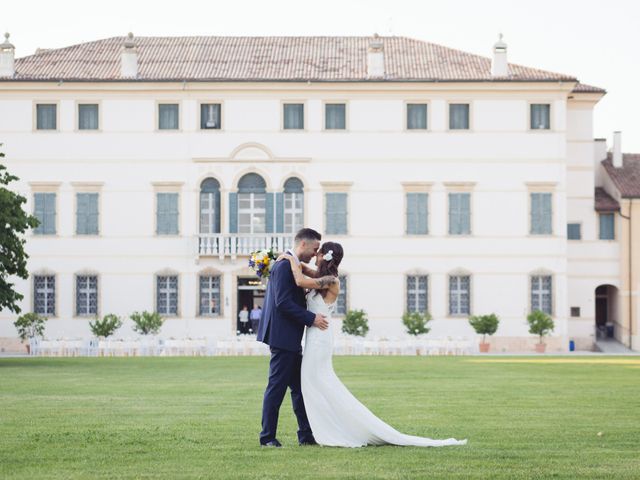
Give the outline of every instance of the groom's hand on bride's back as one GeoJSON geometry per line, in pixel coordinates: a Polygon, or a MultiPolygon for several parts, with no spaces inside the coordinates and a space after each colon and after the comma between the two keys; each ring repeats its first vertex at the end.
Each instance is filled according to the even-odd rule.
{"type": "Polygon", "coordinates": [[[326,330],[328,328],[329,324],[324,315],[318,313],[316,316],[314,320],[313,326],[318,328],[322,330],[326,330]]]}

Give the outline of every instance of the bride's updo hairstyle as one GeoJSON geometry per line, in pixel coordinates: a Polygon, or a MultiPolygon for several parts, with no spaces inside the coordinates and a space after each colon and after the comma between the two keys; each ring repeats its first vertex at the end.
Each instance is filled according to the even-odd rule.
{"type": "Polygon", "coordinates": [[[321,247],[319,251],[323,256],[327,255],[332,250],[332,258],[328,261],[323,258],[323,260],[318,266],[318,276],[320,277],[328,275],[338,276],[338,268],[342,259],[344,254],[342,246],[338,243],[332,242],[325,242],[321,247]]]}

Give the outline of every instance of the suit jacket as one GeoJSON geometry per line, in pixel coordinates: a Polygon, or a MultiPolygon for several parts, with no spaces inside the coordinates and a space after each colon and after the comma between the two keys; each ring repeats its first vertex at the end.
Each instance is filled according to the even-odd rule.
{"type": "Polygon", "coordinates": [[[301,351],[301,342],[305,326],[310,327],[314,322],[315,314],[306,310],[305,290],[297,286],[288,260],[280,260],[274,265],[271,271],[264,302],[262,316],[258,328],[257,340],[276,348],[297,352],[301,351]]]}

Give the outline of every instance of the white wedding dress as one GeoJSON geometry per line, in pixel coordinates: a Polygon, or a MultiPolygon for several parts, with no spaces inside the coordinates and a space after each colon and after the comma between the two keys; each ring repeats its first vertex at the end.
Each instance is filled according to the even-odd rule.
{"type": "Polygon", "coordinates": [[[435,447],[466,444],[467,440],[457,440],[453,438],[439,440],[402,434],[378,418],[352,395],[334,372],[332,362],[334,327],[331,317],[336,304],[327,304],[321,295],[312,290],[307,296],[307,309],[311,312],[324,314],[329,322],[329,328],[324,331],[314,327],[306,328],[306,338],[301,370],[301,385],[306,411],[315,440],[322,446],[359,447],[367,445],[381,445],[388,444],[406,446],[435,447]]]}

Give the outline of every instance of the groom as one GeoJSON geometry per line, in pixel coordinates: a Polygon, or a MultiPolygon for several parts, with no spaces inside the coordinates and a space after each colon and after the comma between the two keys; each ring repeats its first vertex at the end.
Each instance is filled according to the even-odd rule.
{"type": "MultiPolygon", "coordinates": [[[[304,328],[313,326],[323,330],[328,327],[328,323],[323,315],[306,311],[305,291],[296,286],[289,261],[279,261],[272,267],[265,297],[263,314],[258,327],[257,340],[269,345],[271,353],[268,384],[264,395],[262,417],[262,430],[260,434],[260,445],[270,447],[282,447],[276,436],[279,410],[288,386],[291,391],[293,409],[298,421],[298,440],[300,445],[316,445],[307,417],[302,396],[300,376],[302,353],[301,342],[304,328]]],[[[299,262],[308,262],[316,255],[320,245],[321,235],[313,229],[305,228],[298,232],[295,238],[293,250],[287,251],[299,262]]]]}

